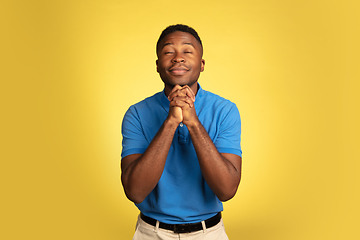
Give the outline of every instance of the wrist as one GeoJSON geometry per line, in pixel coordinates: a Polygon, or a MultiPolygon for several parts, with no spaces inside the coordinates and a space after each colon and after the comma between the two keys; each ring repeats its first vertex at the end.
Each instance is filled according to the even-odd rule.
{"type": "Polygon", "coordinates": [[[182,121],[180,121],[175,118],[169,117],[164,121],[164,125],[167,126],[171,127],[169,128],[174,128],[176,129],[180,123],[182,121]]]}
{"type": "Polygon", "coordinates": [[[201,124],[198,118],[196,116],[196,118],[190,121],[183,121],[183,122],[187,127],[189,130],[190,132],[190,129],[194,129],[199,127],[201,124]]]}

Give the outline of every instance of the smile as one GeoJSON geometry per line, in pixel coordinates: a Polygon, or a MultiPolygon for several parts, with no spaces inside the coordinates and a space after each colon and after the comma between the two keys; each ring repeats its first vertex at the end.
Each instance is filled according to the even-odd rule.
{"type": "Polygon", "coordinates": [[[187,73],[188,71],[188,69],[183,67],[174,67],[170,69],[169,72],[173,75],[183,75],[187,73]]]}

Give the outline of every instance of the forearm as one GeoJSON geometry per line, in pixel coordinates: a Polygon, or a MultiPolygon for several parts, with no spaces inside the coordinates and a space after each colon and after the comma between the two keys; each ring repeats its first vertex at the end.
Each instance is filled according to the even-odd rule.
{"type": "Polygon", "coordinates": [[[221,201],[226,201],[232,198],[236,193],[241,177],[241,157],[229,154],[226,156],[232,157],[231,161],[222,155],[218,151],[208,134],[200,122],[198,120],[195,124],[187,125],[196,152],[203,176],[209,186],[221,201]]]}
{"type": "Polygon", "coordinates": [[[129,199],[136,203],[142,202],[146,197],[156,186],[162,174],[166,161],[166,160],[177,125],[177,124],[167,119],[163,124],[153,139],[145,152],[141,155],[131,155],[122,159],[121,165],[122,171],[121,179],[126,194],[129,199]],[[137,159],[131,159],[135,157],[137,159]]]}

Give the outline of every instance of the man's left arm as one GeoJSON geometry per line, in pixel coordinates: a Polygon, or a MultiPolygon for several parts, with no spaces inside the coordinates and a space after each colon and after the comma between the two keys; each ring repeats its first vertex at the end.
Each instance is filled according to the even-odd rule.
{"type": "Polygon", "coordinates": [[[184,87],[175,87],[170,94],[169,98],[171,102],[171,105],[181,107],[183,112],[183,123],[187,126],[198,158],[200,167],[205,180],[217,197],[222,201],[226,201],[232,198],[236,193],[241,177],[241,170],[242,158],[236,154],[226,153],[219,153],[219,152],[205,129],[202,125],[197,116],[195,109],[185,102],[185,98],[189,97],[195,101],[195,96],[192,91],[184,87]]]}
{"type": "Polygon", "coordinates": [[[241,170],[242,158],[236,154],[226,153],[219,153],[213,142],[199,120],[187,125],[191,137],[199,162],[203,176],[209,186],[221,201],[226,201],[232,198],[236,193],[241,177],[241,170]]]}

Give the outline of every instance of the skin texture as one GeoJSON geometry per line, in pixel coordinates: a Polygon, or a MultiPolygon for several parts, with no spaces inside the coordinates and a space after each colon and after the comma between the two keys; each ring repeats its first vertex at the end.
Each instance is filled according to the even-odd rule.
{"type": "Polygon", "coordinates": [[[235,154],[223,153],[219,153],[208,134],[200,122],[197,116],[194,105],[197,88],[197,82],[199,75],[204,69],[205,62],[202,58],[202,47],[191,34],[182,32],[175,32],[166,36],[161,43],[161,47],[158,52],[157,69],[165,85],[165,93],[170,102],[169,114],[147,149],[143,154],[134,154],[124,157],[121,162],[122,173],[121,178],[126,195],[132,201],[136,203],[141,203],[146,197],[156,186],[162,174],[173,137],[178,126],[181,122],[187,126],[191,138],[196,152],[202,173],[206,182],[216,195],[222,201],[226,201],[232,198],[236,193],[241,177],[241,157],[235,154]]]}

